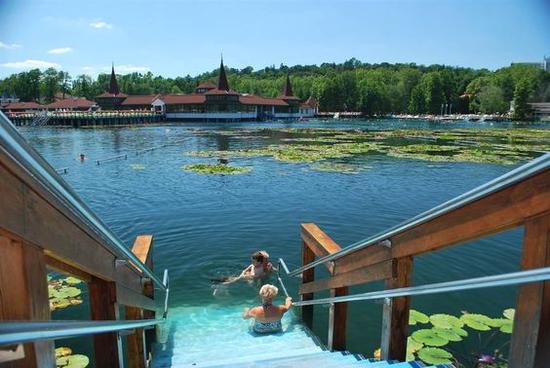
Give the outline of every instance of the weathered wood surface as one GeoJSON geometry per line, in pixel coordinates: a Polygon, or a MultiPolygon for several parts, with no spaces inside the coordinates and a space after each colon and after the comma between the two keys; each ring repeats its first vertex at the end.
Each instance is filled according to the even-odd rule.
{"type": "Polygon", "coordinates": [[[392,261],[384,261],[373,265],[345,273],[335,275],[328,278],[316,280],[311,282],[301,284],[299,290],[299,294],[308,293],[312,293],[333,288],[343,287],[361,284],[373,281],[382,280],[392,277],[393,266],[392,261]]]}
{"type": "MultiPolygon", "coordinates": [[[[301,309],[302,319],[306,326],[308,326],[311,330],[313,323],[313,306],[311,305],[309,306],[303,306],[301,309]]],[[[304,265],[310,263],[315,259],[315,255],[312,250],[311,250],[304,241],[302,248],[302,264],[304,265]]],[[[305,271],[302,276],[302,283],[308,283],[314,281],[315,275],[315,268],[310,269],[305,271]]],[[[301,294],[301,300],[303,301],[312,300],[314,296],[313,293],[308,293],[306,294],[301,294]]]]}
{"type": "MultiPolygon", "coordinates": [[[[50,320],[50,315],[46,274],[46,266],[43,251],[39,248],[2,235],[0,239],[0,294],[0,320],[50,320]]],[[[54,346],[52,341],[40,341],[40,342],[24,344],[25,358],[3,364],[2,367],[42,367],[55,366],[54,346]]]]}
{"type": "MultiPolygon", "coordinates": [[[[91,314],[92,320],[115,320],[119,319],[118,306],[116,298],[116,287],[115,283],[102,280],[94,277],[89,284],[89,294],[91,314]]],[[[117,333],[103,333],[93,335],[94,343],[94,348],[96,363],[96,367],[111,367],[115,368],[122,367],[122,345],[117,333]]]]}
{"type": "MultiPolygon", "coordinates": [[[[518,292],[513,332],[510,350],[509,367],[514,368],[539,368],[548,367],[550,360],[550,281],[522,285],[518,287],[518,292]]],[[[526,223],[521,268],[523,270],[544,267],[550,267],[550,214],[532,220],[526,223]]]]}
{"type": "Polygon", "coordinates": [[[156,302],[151,298],[120,285],[116,289],[116,298],[117,302],[121,305],[135,307],[152,311],[156,311],[156,302]]]}
{"type": "Polygon", "coordinates": [[[114,265],[115,256],[104,246],[102,242],[86,225],[82,223],[69,211],[31,178],[10,161],[0,149],[0,197],[2,201],[0,208],[0,229],[32,244],[43,247],[46,255],[61,261],[88,274],[107,280],[115,281],[133,290],[141,292],[142,288],[139,274],[130,264],[116,269],[114,265]]]}
{"type": "MultiPolygon", "coordinates": [[[[136,328],[134,332],[127,336],[127,345],[128,367],[131,368],[146,368],[146,360],[145,337],[143,328],[136,328]]],[[[144,318],[142,312],[139,308],[129,307],[125,307],[125,316],[127,320],[140,320],[144,318]]]]}
{"type": "MultiPolygon", "coordinates": [[[[329,315],[329,323],[328,344],[327,342],[328,348],[332,351],[345,351],[347,346],[347,317],[348,303],[336,303],[331,308],[329,315]]],[[[330,296],[332,297],[347,296],[349,291],[347,287],[330,289],[330,296]]]]}
{"type": "MultiPolygon", "coordinates": [[[[303,241],[313,252],[317,257],[322,257],[336,252],[340,250],[340,246],[314,223],[305,223],[301,225],[301,236],[303,241]]],[[[333,267],[332,263],[328,262],[324,264],[331,273],[333,272],[333,267]]]]}
{"type": "MultiPolygon", "coordinates": [[[[148,268],[152,269],[153,250],[152,243],[153,239],[153,235],[138,235],[136,238],[132,247],[132,251],[141,262],[145,264],[148,268]]],[[[137,271],[141,273],[141,271],[136,267],[137,271]]]]}
{"type": "MultiPolygon", "coordinates": [[[[388,303],[384,303],[382,327],[381,350],[381,359],[393,359],[401,361],[406,361],[407,336],[410,305],[410,297],[395,297],[388,303]]],[[[411,286],[412,272],[413,263],[412,256],[394,260],[394,277],[386,280],[385,285],[386,289],[401,288],[411,286]]]]}

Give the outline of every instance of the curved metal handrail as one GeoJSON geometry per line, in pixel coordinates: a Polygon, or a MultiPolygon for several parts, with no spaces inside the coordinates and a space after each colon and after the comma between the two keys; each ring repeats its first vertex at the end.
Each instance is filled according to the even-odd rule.
{"type": "Polygon", "coordinates": [[[0,148],[8,154],[22,168],[33,177],[53,196],[62,203],[78,218],[84,223],[88,225],[91,230],[108,245],[110,250],[119,257],[132,262],[141,272],[152,280],[158,286],[164,290],[165,288],[160,278],[156,275],[135,256],[109,228],[105,225],[56,172],[39,153],[34,150],[17,131],[5,115],[0,112],[0,148]]]}
{"type": "Polygon", "coordinates": [[[387,240],[397,234],[410,229],[437,217],[487,196],[493,193],[546,170],[550,168],[550,152],[545,154],[497,178],[452,199],[414,217],[384,231],[343,248],[339,251],[317,259],[290,272],[289,276],[295,276],[318,265],[335,260],[358,250],[387,240]]]}
{"type": "Polygon", "coordinates": [[[77,337],[86,335],[129,330],[137,328],[143,328],[164,323],[166,319],[112,321],[31,321],[27,322],[17,321],[3,321],[0,325],[0,345],[10,345],[30,342],[42,340],[47,340],[77,337]]]}

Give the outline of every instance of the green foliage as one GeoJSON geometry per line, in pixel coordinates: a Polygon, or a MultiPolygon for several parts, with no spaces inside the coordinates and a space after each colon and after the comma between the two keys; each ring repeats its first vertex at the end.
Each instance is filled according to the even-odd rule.
{"type": "Polygon", "coordinates": [[[81,293],[83,292],[75,285],[79,285],[82,281],[74,277],[61,278],[57,279],[48,275],[48,289],[50,310],[52,311],[66,308],[72,305],[77,305],[82,303],[81,293]]]}
{"type": "Polygon", "coordinates": [[[89,359],[87,356],[79,354],[72,354],[72,350],[67,347],[60,347],[55,349],[56,364],[56,368],[86,368],[89,364],[89,359]]]}
{"type": "Polygon", "coordinates": [[[429,364],[450,364],[453,357],[453,355],[447,351],[439,348],[426,347],[418,350],[418,357],[425,362],[429,364]]]}
{"type": "Polygon", "coordinates": [[[409,325],[415,325],[418,323],[422,323],[424,324],[429,322],[430,318],[425,314],[416,310],[411,309],[409,313],[409,325]]]}
{"type": "MultiPolygon", "coordinates": [[[[550,73],[533,68],[516,65],[501,69],[496,72],[438,65],[424,66],[412,64],[370,64],[351,59],[341,64],[329,63],[318,65],[305,65],[270,67],[255,71],[251,66],[241,69],[227,68],[228,79],[232,88],[244,93],[250,93],[272,97],[280,94],[286,74],[290,74],[295,94],[303,100],[313,95],[319,102],[321,111],[362,111],[368,115],[376,115],[392,113],[440,113],[442,104],[452,104],[454,112],[506,112],[513,97],[520,105],[519,115],[523,114],[524,101],[550,101],[550,73]],[[469,94],[470,98],[460,98],[465,93],[469,94]]],[[[35,69],[12,75],[0,81],[0,91],[14,92],[24,101],[35,101],[50,102],[56,93],[64,92],[76,96],[91,99],[108,89],[109,74],[99,74],[95,80],[86,75],[80,75],[72,80],[68,73],[49,69],[42,71],[35,69]]],[[[217,69],[192,77],[188,75],[174,78],[166,78],[148,73],[132,73],[118,76],[119,85],[125,94],[192,93],[199,81],[216,81],[217,69]]]]}
{"type": "Polygon", "coordinates": [[[421,329],[412,333],[411,337],[414,340],[425,345],[432,346],[438,346],[436,347],[444,346],[448,344],[449,340],[443,337],[436,333],[437,331],[433,329],[421,329]]]}
{"type": "Polygon", "coordinates": [[[231,166],[223,164],[192,164],[183,166],[182,165],[182,169],[195,172],[201,174],[229,175],[241,174],[250,172],[252,169],[248,167],[239,167],[231,166]]]}
{"type": "Polygon", "coordinates": [[[530,108],[528,104],[529,97],[532,92],[532,87],[527,79],[522,79],[518,84],[517,82],[514,92],[514,96],[513,103],[514,111],[513,115],[514,119],[524,120],[528,118],[530,114],[530,108]]]}

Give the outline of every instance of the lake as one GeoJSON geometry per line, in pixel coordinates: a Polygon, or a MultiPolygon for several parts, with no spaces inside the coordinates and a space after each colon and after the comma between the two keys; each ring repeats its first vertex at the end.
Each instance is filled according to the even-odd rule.
{"type": "MultiPolygon", "coordinates": [[[[154,270],[160,275],[165,268],[169,269],[171,278],[170,318],[176,320],[189,308],[204,308],[206,314],[200,323],[211,320],[224,308],[240,317],[234,310],[256,303],[257,286],[246,284],[232,285],[213,295],[212,279],[236,274],[246,266],[251,252],[266,249],[273,258],[283,257],[292,269],[301,263],[300,223],[315,222],[343,247],[392,226],[503,174],[518,166],[464,162],[434,162],[394,157],[375,153],[337,159],[341,163],[350,163],[363,169],[353,174],[312,170],[310,163],[278,161],[269,156],[229,158],[230,164],[251,167],[253,171],[239,175],[203,175],[181,168],[192,163],[217,162],[217,158],[196,157],[187,154],[191,151],[257,149],[293,139],[288,128],[318,128],[380,130],[407,128],[429,129],[472,128],[499,128],[522,129],[522,125],[511,123],[435,123],[423,121],[385,120],[325,121],[204,124],[173,124],[160,126],[102,129],[18,128],[32,145],[56,168],[68,167],[68,174],[62,176],[129,247],[138,234],[154,234],[154,270]],[[129,158],[98,164],[94,161],[127,153],[129,158]],[[136,156],[135,151],[178,141],[175,143],[136,156]],[[81,163],[76,157],[83,152],[88,159],[81,163]],[[271,128],[256,134],[249,134],[262,128],[271,128]]],[[[521,228],[499,235],[415,258],[413,281],[415,285],[517,271],[522,241],[521,228]]],[[[418,297],[412,299],[413,308],[428,313],[446,313],[456,315],[466,311],[500,317],[503,310],[515,306],[515,286],[418,297]]],[[[369,302],[356,302],[349,305],[348,349],[369,356],[379,347],[381,323],[381,304],[369,302]]],[[[317,307],[313,331],[326,341],[327,308],[317,307]]],[[[87,318],[84,306],[55,312],[58,317],[65,313],[73,318],[87,318]]],[[[352,293],[382,288],[381,283],[350,288],[352,293]]],[[[298,284],[296,280],[287,280],[289,291],[295,296],[298,284]]],[[[528,127],[548,128],[537,124],[528,127]]]]}

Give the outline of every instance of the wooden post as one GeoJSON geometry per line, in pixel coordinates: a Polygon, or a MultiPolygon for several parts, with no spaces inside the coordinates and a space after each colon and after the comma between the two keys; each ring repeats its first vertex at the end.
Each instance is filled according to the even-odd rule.
{"type": "MultiPolygon", "coordinates": [[[[128,364],[128,368],[146,368],[146,360],[145,337],[143,328],[136,328],[134,333],[127,336],[128,364]]],[[[143,319],[143,313],[141,309],[133,307],[125,307],[125,314],[127,320],[139,320],[143,319]]]]}
{"type": "MultiPolygon", "coordinates": [[[[50,320],[47,281],[47,272],[43,250],[13,238],[0,235],[0,320],[50,320]]],[[[24,344],[24,358],[3,364],[2,367],[55,367],[54,345],[52,341],[39,341],[39,342],[24,344]]]]}
{"type": "MultiPolygon", "coordinates": [[[[306,326],[311,329],[313,325],[313,306],[311,305],[309,306],[303,306],[301,311],[302,315],[302,319],[306,326]]],[[[312,262],[316,256],[304,241],[303,243],[302,250],[302,266],[312,262]]],[[[314,281],[315,276],[315,269],[311,268],[303,272],[302,283],[306,283],[314,281]]],[[[301,295],[301,300],[304,301],[313,299],[314,295],[313,293],[307,293],[301,295]]]]}
{"type": "MultiPolygon", "coordinates": [[[[329,312],[329,322],[328,347],[331,351],[335,350],[342,351],[346,350],[346,338],[347,316],[347,303],[338,303],[331,305],[329,312]]],[[[330,289],[330,297],[344,296],[348,295],[348,287],[340,287],[342,288],[330,289]]]]}
{"type": "MultiPolygon", "coordinates": [[[[105,281],[94,276],[89,284],[89,294],[92,320],[115,320],[119,319],[118,306],[116,302],[116,283],[105,281]]],[[[94,347],[96,363],[96,367],[110,367],[117,368],[123,366],[122,360],[123,358],[121,340],[117,332],[113,333],[94,334],[94,347]]]]}
{"type": "MultiPolygon", "coordinates": [[[[393,359],[401,361],[406,361],[407,334],[410,304],[410,297],[398,297],[387,301],[384,305],[383,310],[381,347],[381,360],[393,359]]],[[[394,259],[394,273],[393,277],[385,282],[386,289],[409,287],[411,283],[412,270],[413,262],[412,257],[403,257],[405,258],[394,259]]]]}
{"type": "MultiPolygon", "coordinates": [[[[509,368],[539,368],[548,367],[550,359],[550,281],[526,284],[518,287],[516,310],[510,350],[509,368]]],[[[525,270],[550,266],[550,215],[546,215],[527,222],[525,228],[521,269],[525,270]]]]}

